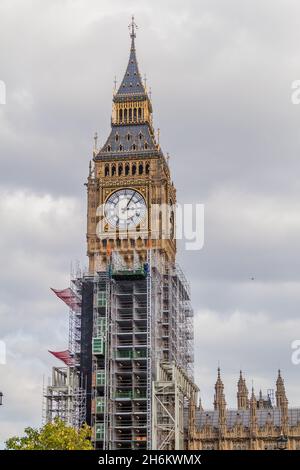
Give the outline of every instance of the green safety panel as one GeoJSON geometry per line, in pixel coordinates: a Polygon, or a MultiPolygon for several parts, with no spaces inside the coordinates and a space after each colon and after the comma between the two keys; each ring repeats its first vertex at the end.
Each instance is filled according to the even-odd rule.
{"type": "Polygon", "coordinates": [[[146,399],[147,395],[146,396],[146,391],[142,390],[143,391],[137,390],[135,390],[134,393],[133,397],[136,399],[146,399]]]}
{"type": "Polygon", "coordinates": [[[101,370],[96,372],[96,386],[106,385],[105,384],[105,371],[103,370],[101,370]]]}
{"type": "Polygon", "coordinates": [[[105,307],[106,305],[106,291],[100,291],[99,293],[98,291],[97,298],[97,306],[100,307],[105,307]]]}
{"type": "Polygon", "coordinates": [[[116,351],[116,357],[119,358],[132,358],[133,356],[133,351],[131,350],[120,350],[116,351]]]}
{"type": "Polygon", "coordinates": [[[96,412],[99,413],[103,413],[104,411],[104,397],[97,397],[96,400],[96,412]]]}
{"type": "Polygon", "coordinates": [[[133,394],[132,395],[132,391],[117,391],[115,394],[115,398],[132,398],[133,394]]]}
{"type": "Polygon", "coordinates": [[[104,423],[96,423],[95,426],[95,430],[96,440],[103,440],[104,438],[104,423]]]}
{"type": "Polygon", "coordinates": [[[135,350],[134,353],[134,358],[146,358],[147,356],[147,351],[146,349],[143,349],[139,350],[135,350]]]}
{"type": "Polygon", "coordinates": [[[97,328],[99,336],[104,335],[106,331],[106,318],[104,317],[98,317],[97,324],[97,328]]]}
{"type": "Polygon", "coordinates": [[[96,354],[103,355],[104,353],[104,339],[102,338],[93,338],[92,349],[93,354],[98,355],[96,354]]]}

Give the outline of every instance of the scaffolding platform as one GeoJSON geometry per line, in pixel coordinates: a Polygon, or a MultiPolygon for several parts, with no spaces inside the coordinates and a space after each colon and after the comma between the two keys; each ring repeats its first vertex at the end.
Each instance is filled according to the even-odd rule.
{"type": "Polygon", "coordinates": [[[128,279],[135,280],[142,279],[146,278],[149,273],[149,267],[147,263],[143,264],[145,265],[136,268],[128,269],[121,269],[119,268],[115,269],[111,267],[109,269],[109,273],[110,277],[116,280],[128,279]]]}

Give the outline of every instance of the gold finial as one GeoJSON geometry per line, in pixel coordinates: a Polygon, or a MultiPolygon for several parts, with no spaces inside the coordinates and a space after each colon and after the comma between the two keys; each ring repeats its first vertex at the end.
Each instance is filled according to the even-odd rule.
{"type": "Polygon", "coordinates": [[[149,97],[151,101],[152,98],[152,90],[150,86],[149,91],[149,97]]]}
{"type": "Polygon", "coordinates": [[[117,83],[117,79],[115,74],[114,79],[114,95],[116,93],[117,83]]]}
{"type": "Polygon", "coordinates": [[[143,77],[144,85],[145,90],[147,87],[147,77],[145,73],[144,75],[144,79],[143,77]]]}
{"type": "Polygon", "coordinates": [[[158,128],[157,131],[157,142],[159,146],[160,143],[160,128],[158,128]]]}
{"type": "Polygon", "coordinates": [[[133,40],[136,36],[136,29],[138,29],[138,27],[136,23],[135,22],[134,15],[132,15],[132,19],[131,22],[128,27],[130,31],[130,36],[133,40]]]}

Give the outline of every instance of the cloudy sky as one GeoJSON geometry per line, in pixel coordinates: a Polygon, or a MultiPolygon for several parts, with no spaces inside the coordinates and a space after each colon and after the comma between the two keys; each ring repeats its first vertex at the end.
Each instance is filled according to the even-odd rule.
{"type": "Polygon", "coordinates": [[[43,375],[46,383],[55,360],[47,354],[48,349],[65,349],[67,340],[67,309],[49,292],[49,287],[63,288],[68,285],[71,262],[78,260],[85,266],[85,183],[93,142],[93,133],[97,130],[102,144],[108,135],[114,74],[120,80],[127,64],[129,49],[128,23],[133,12],[138,23],[137,52],[141,71],[147,75],[152,91],[155,125],[161,129],[161,145],[168,152],[179,201],[205,203],[205,246],[200,252],[188,252],[180,245],[179,260],[192,285],[195,320],[195,372],[205,408],[211,407],[217,366],[220,361],[228,406],[235,406],[236,383],[239,369],[244,369],[249,389],[253,381],[256,390],[273,388],[278,368],[283,369],[290,405],[299,406],[299,367],[291,363],[291,341],[300,338],[300,264],[299,251],[300,229],[300,106],[291,104],[291,83],[300,77],[300,3],[296,0],[126,0],[0,0],[0,78],[7,86],[6,105],[0,105],[0,207],[1,225],[0,248],[0,339],[7,344],[7,364],[0,366],[0,389],[4,394],[4,405],[0,410],[0,442],[28,426],[41,423],[43,375]]]}

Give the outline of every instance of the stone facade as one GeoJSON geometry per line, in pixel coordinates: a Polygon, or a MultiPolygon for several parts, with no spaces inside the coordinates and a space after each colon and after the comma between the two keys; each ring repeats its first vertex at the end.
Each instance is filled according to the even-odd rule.
{"type": "Polygon", "coordinates": [[[188,446],[189,450],[272,450],[277,449],[300,450],[300,408],[289,408],[283,379],[279,370],[276,384],[276,403],[273,403],[270,395],[264,397],[261,391],[257,398],[252,387],[250,399],[246,383],[241,371],[237,386],[237,409],[227,409],[225,400],[224,387],[219,369],[215,386],[214,409],[206,412],[202,407],[195,408],[190,423],[188,446]]]}

